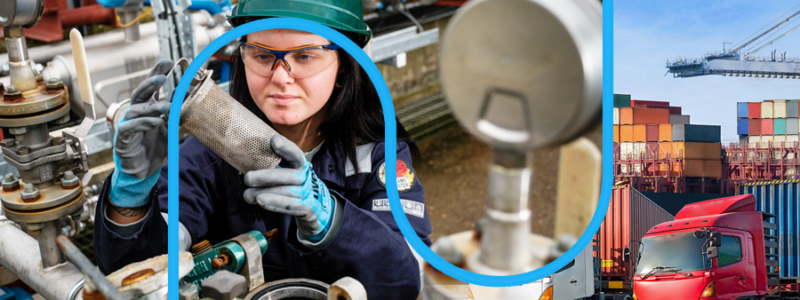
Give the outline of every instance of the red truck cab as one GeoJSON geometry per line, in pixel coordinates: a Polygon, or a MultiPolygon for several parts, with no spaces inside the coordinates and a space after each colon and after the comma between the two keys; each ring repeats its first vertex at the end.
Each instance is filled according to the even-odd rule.
{"type": "Polygon", "coordinates": [[[767,263],[774,266],[776,261],[766,261],[764,225],[765,214],[755,210],[755,198],[748,194],[693,203],[685,206],[675,217],[674,221],[662,223],[651,228],[639,244],[640,253],[634,279],[634,299],[643,300],[679,299],[720,300],[733,300],[755,298],[766,294],[769,289],[767,271],[767,263]]]}

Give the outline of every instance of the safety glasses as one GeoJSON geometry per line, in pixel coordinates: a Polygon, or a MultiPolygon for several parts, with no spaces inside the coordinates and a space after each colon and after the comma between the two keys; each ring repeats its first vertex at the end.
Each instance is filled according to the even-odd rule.
{"type": "Polygon", "coordinates": [[[334,44],[326,45],[312,45],[299,47],[288,49],[277,49],[251,42],[240,41],[239,52],[246,67],[256,74],[265,77],[271,77],[274,71],[278,66],[280,60],[293,78],[302,78],[312,76],[320,72],[330,66],[337,58],[336,50],[340,47],[334,44]]]}

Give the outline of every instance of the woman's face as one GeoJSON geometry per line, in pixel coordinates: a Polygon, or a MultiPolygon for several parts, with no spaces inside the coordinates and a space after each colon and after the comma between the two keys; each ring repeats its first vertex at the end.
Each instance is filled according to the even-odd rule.
{"type": "MultiPolygon", "coordinates": [[[[332,94],[335,84],[339,64],[338,58],[333,63],[315,75],[298,79],[293,78],[284,66],[279,61],[271,77],[260,76],[245,66],[246,78],[250,93],[255,102],[273,124],[288,126],[296,125],[315,116],[325,117],[323,108],[332,94]]],[[[274,29],[256,32],[247,35],[247,41],[257,43],[271,48],[288,49],[309,45],[324,45],[331,44],[328,40],[317,35],[301,31],[286,29],[274,29]]]]}

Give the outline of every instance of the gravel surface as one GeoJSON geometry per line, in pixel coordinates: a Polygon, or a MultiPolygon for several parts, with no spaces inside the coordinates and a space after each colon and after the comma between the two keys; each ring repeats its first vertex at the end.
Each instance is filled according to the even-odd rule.
{"type": "MultiPolygon", "coordinates": [[[[422,157],[414,161],[413,165],[425,190],[426,207],[430,217],[433,229],[431,238],[435,241],[438,237],[472,229],[475,223],[483,214],[487,196],[488,168],[491,157],[491,148],[460,128],[453,128],[419,144],[422,157]]],[[[553,236],[557,179],[558,149],[546,149],[533,152],[534,167],[529,207],[532,212],[531,232],[549,236],[553,236]]],[[[602,136],[601,126],[598,126],[585,136],[600,147],[602,136]]]]}

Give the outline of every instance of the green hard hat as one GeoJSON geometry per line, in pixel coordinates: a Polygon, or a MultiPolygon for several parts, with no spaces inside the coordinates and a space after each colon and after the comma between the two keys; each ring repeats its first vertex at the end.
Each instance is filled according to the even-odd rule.
{"type": "Polygon", "coordinates": [[[240,0],[233,10],[232,15],[227,18],[233,26],[238,26],[255,18],[278,17],[289,17],[303,19],[319,23],[340,31],[361,47],[365,46],[372,36],[371,32],[363,21],[363,8],[361,0],[240,0]]]}

